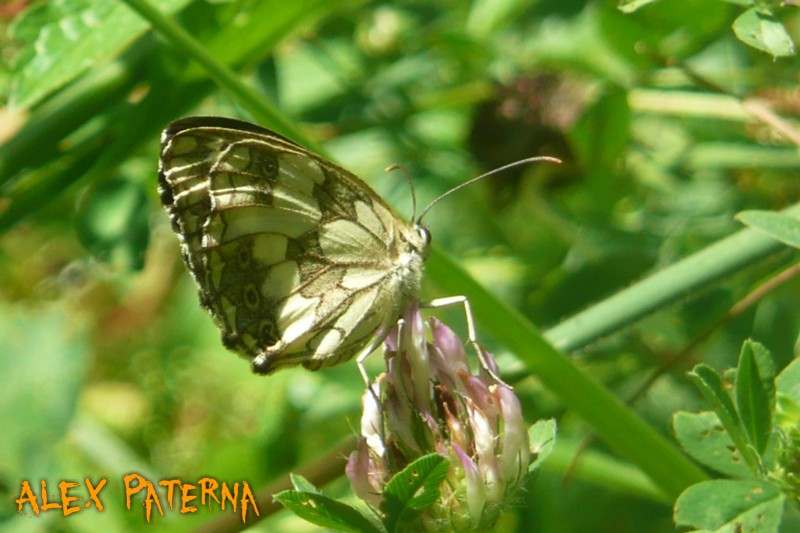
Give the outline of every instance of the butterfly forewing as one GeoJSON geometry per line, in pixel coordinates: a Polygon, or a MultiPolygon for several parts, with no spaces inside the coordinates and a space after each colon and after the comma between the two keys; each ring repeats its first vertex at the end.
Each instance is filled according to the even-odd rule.
{"type": "Polygon", "coordinates": [[[224,345],[252,360],[255,372],[269,373],[286,366],[302,365],[313,370],[351,359],[398,318],[412,298],[417,298],[427,241],[415,225],[405,223],[363,182],[353,174],[273,132],[245,122],[213,117],[194,117],[173,122],[163,131],[159,175],[159,191],[181,244],[183,258],[198,285],[201,303],[208,309],[220,329],[224,345]]]}

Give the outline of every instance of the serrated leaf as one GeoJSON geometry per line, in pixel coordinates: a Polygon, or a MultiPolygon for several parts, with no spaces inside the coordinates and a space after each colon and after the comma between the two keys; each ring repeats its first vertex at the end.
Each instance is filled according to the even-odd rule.
{"type": "Polygon", "coordinates": [[[743,431],[741,421],[731,398],[724,387],[722,379],[712,368],[704,364],[699,364],[688,374],[699,388],[705,399],[709,402],[736,446],[741,452],[751,470],[756,473],[758,467],[758,459],[749,447],[748,440],[743,431]]]}
{"type": "Polygon", "coordinates": [[[389,531],[393,531],[397,523],[401,520],[410,520],[411,516],[426,508],[438,499],[440,492],[439,487],[446,477],[449,470],[449,459],[437,453],[433,453],[417,459],[392,478],[385,487],[381,507],[386,516],[385,522],[389,531]]]}
{"type": "Polygon", "coordinates": [[[756,481],[712,480],[699,483],[690,487],[682,493],[675,504],[674,519],[677,525],[693,527],[710,531],[727,532],[745,531],[755,533],[777,533],[783,511],[784,497],[778,488],[770,484],[756,481]]]}
{"type": "Polygon", "coordinates": [[[716,371],[707,365],[700,364],[695,366],[689,375],[698,387],[705,398],[711,405],[725,427],[733,436],[739,430],[739,422],[735,407],[728,393],[725,389],[722,379],[716,371]]]}
{"type": "Polygon", "coordinates": [[[320,490],[304,477],[298,474],[290,473],[290,480],[296,491],[301,492],[315,493],[320,494],[320,490]]]}
{"type": "Polygon", "coordinates": [[[774,380],[776,376],[776,369],[773,356],[767,347],[760,343],[749,339],[746,342],[750,347],[759,371],[762,380],[766,386],[774,388],[774,380]]]}
{"type": "Polygon", "coordinates": [[[773,381],[774,367],[771,357],[767,349],[758,343],[748,340],[743,345],[739,360],[736,382],[736,404],[743,427],[750,443],[760,455],[764,453],[772,431],[772,419],[775,394],[773,381]]]}
{"type": "Polygon", "coordinates": [[[774,57],[784,57],[794,55],[794,43],[784,27],[774,16],[760,12],[758,8],[751,8],[746,11],[733,22],[733,31],[741,41],[757,49],[770,54],[774,57]]]}
{"type": "Polygon", "coordinates": [[[274,495],[274,499],[303,519],[318,526],[349,533],[384,533],[386,532],[374,524],[354,507],[318,493],[294,491],[283,491],[274,495]]]}
{"type": "MultiPolygon", "coordinates": [[[[19,44],[19,51],[16,58],[10,97],[13,106],[22,108],[31,107],[102,60],[115,56],[126,46],[148,29],[148,23],[122,2],[115,0],[49,0],[35,5],[18,17],[10,30],[12,40],[19,44]]],[[[174,13],[187,4],[190,0],[161,0],[158,8],[167,13],[174,13]]]]}
{"type": "Polygon", "coordinates": [[[693,458],[702,464],[723,474],[736,477],[750,477],[751,473],[742,455],[714,412],[691,413],[680,411],[673,416],[673,427],[677,438],[684,450],[693,458]]]}
{"type": "Polygon", "coordinates": [[[528,468],[528,473],[537,469],[552,451],[555,445],[557,429],[557,425],[555,419],[548,419],[538,421],[530,427],[528,431],[532,460],[528,468]]]}
{"type": "Polygon", "coordinates": [[[752,228],[764,233],[777,240],[793,247],[800,248],[800,220],[789,215],[773,211],[751,210],[739,212],[735,218],[746,225],[752,228]]]}

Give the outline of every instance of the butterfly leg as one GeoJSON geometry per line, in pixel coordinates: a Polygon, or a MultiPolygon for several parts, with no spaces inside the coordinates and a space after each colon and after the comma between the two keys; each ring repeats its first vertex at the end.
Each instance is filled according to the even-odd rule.
{"type": "MultiPolygon", "coordinates": [[[[356,358],[356,362],[360,373],[365,383],[370,390],[372,390],[369,377],[363,363],[370,354],[381,345],[388,335],[390,331],[389,326],[383,325],[370,343],[360,352],[356,358]]],[[[373,390],[373,395],[375,394],[373,390]]]]}
{"type": "Polygon", "coordinates": [[[476,352],[481,367],[495,380],[503,383],[502,379],[496,374],[495,367],[489,363],[482,348],[477,341],[477,337],[474,324],[474,320],[468,298],[462,295],[434,299],[430,301],[420,303],[420,307],[432,309],[446,307],[459,304],[463,305],[466,317],[468,342],[476,352]]]}

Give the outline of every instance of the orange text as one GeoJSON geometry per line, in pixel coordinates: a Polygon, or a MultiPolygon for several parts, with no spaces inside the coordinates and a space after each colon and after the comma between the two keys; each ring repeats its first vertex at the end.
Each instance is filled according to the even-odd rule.
{"type": "Polygon", "coordinates": [[[31,487],[29,481],[23,480],[19,497],[15,501],[21,514],[25,505],[29,505],[37,517],[41,512],[54,510],[61,511],[65,517],[88,508],[94,505],[98,511],[103,511],[104,507],[100,498],[100,492],[106,484],[107,479],[101,479],[95,486],[87,476],[84,481],[86,489],[84,493],[86,497],[75,495],[79,486],[78,482],[62,480],[58,485],[58,491],[51,491],[55,498],[51,500],[48,495],[47,482],[41,479],[40,486],[41,490],[38,496],[31,487]],[[85,505],[78,504],[81,500],[85,500],[85,505]]]}
{"type": "Polygon", "coordinates": [[[139,474],[131,473],[123,477],[126,506],[130,510],[132,502],[138,495],[144,508],[146,520],[150,523],[153,507],[163,517],[165,510],[164,502],[170,511],[178,510],[181,514],[197,512],[197,504],[210,507],[218,505],[223,512],[228,504],[232,512],[237,512],[237,508],[241,508],[242,521],[246,523],[248,513],[251,509],[258,516],[259,512],[255,498],[247,482],[240,483],[236,481],[231,488],[226,482],[220,483],[212,478],[206,477],[202,478],[195,484],[186,483],[178,479],[166,479],[158,481],[157,485],[139,474]],[[157,490],[158,485],[162,490],[157,490]]]}

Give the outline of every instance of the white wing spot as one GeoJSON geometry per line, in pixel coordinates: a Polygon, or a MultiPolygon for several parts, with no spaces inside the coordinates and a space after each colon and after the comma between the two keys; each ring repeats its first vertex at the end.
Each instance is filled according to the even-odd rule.
{"type": "Polygon", "coordinates": [[[295,261],[285,261],[270,268],[262,287],[262,294],[266,294],[275,299],[281,299],[287,297],[298,284],[300,280],[298,267],[295,261]]]}
{"type": "Polygon", "coordinates": [[[321,227],[319,231],[319,242],[323,252],[328,258],[338,262],[362,262],[366,260],[377,262],[385,259],[386,254],[383,245],[372,234],[356,223],[350,220],[338,219],[330,222],[321,227]]]}
{"type": "Polygon", "coordinates": [[[274,233],[266,233],[254,236],[252,253],[255,260],[265,265],[272,265],[283,261],[286,257],[286,251],[288,240],[286,236],[274,233]]]}
{"type": "Polygon", "coordinates": [[[385,240],[387,236],[383,225],[374,210],[370,206],[363,202],[360,201],[355,203],[355,209],[358,222],[368,229],[382,240],[385,240]]]}

